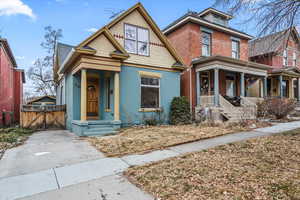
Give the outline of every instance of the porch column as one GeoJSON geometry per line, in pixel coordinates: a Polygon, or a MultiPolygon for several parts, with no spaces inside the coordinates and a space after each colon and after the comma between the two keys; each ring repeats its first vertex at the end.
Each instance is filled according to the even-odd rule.
{"type": "Polygon", "coordinates": [[[196,72],[196,96],[197,100],[196,98],[197,105],[198,107],[201,103],[201,97],[200,99],[201,93],[201,89],[200,76],[200,72],[196,72]]]}
{"type": "Polygon", "coordinates": [[[300,101],[300,78],[297,78],[297,82],[298,80],[297,85],[298,93],[297,100],[300,101]]]}
{"type": "Polygon", "coordinates": [[[283,87],[282,82],[283,78],[281,74],[279,77],[279,95],[281,99],[283,96],[283,87]]]}
{"type": "Polygon", "coordinates": [[[215,106],[219,106],[219,69],[215,68],[214,71],[214,104],[215,106]]]}
{"type": "Polygon", "coordinates": [[[244,72],[240,73],[240,96],[244,97],[245,95],[245,86],[244,73],[242,73],[244,72]]]}
{"type": "Polygon", "coordinates": [[[115,72],[114,77],[114,119],[115,121],[119,121],[120,119],[120,114],[119,109],[120,99],[119,80],[119,72],[115,72]]]}
{"type": "Polygon", "coordinates": [[[81,121],[86,121],[87,117],[87,74],[86,69],[82,69],[81,72],[81,121]]]}
{"type": "Polygon", "coordinates": [[[263,80],[263,97],[266,98],[267,96],[267,77],[264,77],[263,80]]]}

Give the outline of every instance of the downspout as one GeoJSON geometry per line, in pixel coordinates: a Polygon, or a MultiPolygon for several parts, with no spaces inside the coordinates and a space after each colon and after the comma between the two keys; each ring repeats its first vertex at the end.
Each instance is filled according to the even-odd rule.
{"type": "Polygon", "coordinates": [[[190,111],[192,114],[192,106],[193,108],[192,103],[193,105],[192,99],[193,101],[192,94],[192,66],[190,69],[190,103],[191,101],[190,106],[190,111]]]}

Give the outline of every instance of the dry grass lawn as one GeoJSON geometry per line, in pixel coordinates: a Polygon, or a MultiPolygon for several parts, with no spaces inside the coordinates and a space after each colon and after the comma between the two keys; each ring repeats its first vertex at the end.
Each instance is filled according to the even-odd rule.
{"type": "Polygon", "coordinates": [[[220,199],[241,200],[245,199],[250,200],[258,199],[263,200],[300,200],[300,129],[279,135],[253,139],[246,141],[221,146],[205,151],[197,152],[147,165],[139,167],[130,168],[125,174],[132,182],[161,200],[211,200],[220,199]]]}
{"type": "Polygon", "coordinates": [[[133,128],[123,129],[118,135],[106,137],[93,137],[88,139],[96,148],[102,152],[107,156],[119,156],[136,153],[143,153],[171,146],[178,144],[185,143],[202,139],[214,137],[234,132],[235,131],[239,131],[240,129],[235,130],[231,128],[221,127],[210,127],[191,125],[183,125],[181,126],[166,126],[144,127],[133,128]]]}

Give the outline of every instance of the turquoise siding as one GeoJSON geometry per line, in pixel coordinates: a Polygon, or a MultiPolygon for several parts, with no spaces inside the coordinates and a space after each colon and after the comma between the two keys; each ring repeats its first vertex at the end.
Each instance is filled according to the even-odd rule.
{"type": "Polygon", "coordinates": [[[145,119],[154,117],[157,119],[159,118],[158,114],[154,112],[139,112],[141,104],[141,97],[140,78],[139,71],[156,72],[161,73],[162,77],[160,80],[160,104],[163,109],[163,113],[160,115],[160,119],[167,123],[169,119],[169,114],[170,104],[173,98],[173,97],[180,96],[180,72],[172,72],[153,70],[126,66],[122,66],[122,70],[120,74],[120,117],[122,122],[122,126],[129,126],[135,124],[141,124],[145,119]]]}
{"type": "MultiPolygon", "coordinates": [[[[145,119],[152,118],[159,119],[166,123],[169,121],[169,114],[170,104],[173,98],[173,97],[180,96],[180,72],[171,72],[155,70],[126,66],[122,66],[120,74],[120,115],[122,126],[128,126],[143,123],[145,119]],[[139,111],[141,104],[141,92],[139,71],[143,71],[160,73],[163,76],[160,80],[160,105],[163,111],[160,115],[155,112],[141,112],[139,111]]],[[[72,130],[72,120],[80,120],[80,74],[72,75],[70,73],[65,76],[65,96],[67,107],[67,129],[72,130]]],[[[99,120],[113,120],[114,102],[114,75],[112,72],[110,80],[112,93],[110,93],[110,106],[111,112],[105,112],[106,99],[105,73],[104,71],[88,70],[88,73],[99,73],[99,116],[100,116],[99,120]]]]}

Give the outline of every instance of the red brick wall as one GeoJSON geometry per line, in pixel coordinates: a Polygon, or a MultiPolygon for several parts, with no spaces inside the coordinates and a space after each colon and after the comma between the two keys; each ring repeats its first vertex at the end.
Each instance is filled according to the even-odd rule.
{"type": "MultiPolygon", "coordinates": [[[[283,49],[285,49],[285,45],[284,47],[282,47],[276,55],[259,56],[251,58],[251,60],[260,63],[270,65],[274,68],[282,68],[283,66],[283,49]]],[[[295,42],[293,38],[290,38],[287,45],[288,64],[288,66],[292,66],[293,64],[293,52],[296,52],[297,58],[297,67],[300,67],[299,61],[300,59],[300,52],[299,45],[295,42]]]]}
{"type": "MultiPolygon", "coordinates": [[[[201,36],[200,25],[192,23],[189,23],[182,26],[176,30],[166,36],[177,51],[182,57],[185,65],[190,66],[193,58],[201,57],[202,53],[201,40],[201,36]]],[[[213,30],[212,37],[212,55],[218,55],[231,57],[231,35],[221,32],[213,30]]],[[[192,99],[191,103],[193,108],[196,104],[196,78],[195,71],[193,68],[191,76],[190,71],[186,71],[182,73],[181,80],[181,95],[186,96],[190,99],[192,99]],[[192,77],[192,91],[190,91],[190,77],[192,77]]],[[[240,59],[244,60],[248,60],[248,41],[244,39],[241,39],[240,44],[240,59]]],[[[227,89],[223,88],[224,82],[222,82],[220,86],[222,93],[227,89]]],[[[225,77],[221,75],[220,78],[225,77]]]]}
{"type": "MultiPolygon", "coordinates": [[[[22,98],[22,90],[23,92],[22,84],[21,73],[16,71],[15,71],[9,57],[7,55],[3,47],[0,46],[0,126],[2,123],[2,113],[3,111],[10,112],[14,112],[14,116],[16,121],[19,121],[19,117],[20,98],[22,98]]],[[[9,117],[5,119],[7,120],[11,120],[9,117]]]]}

